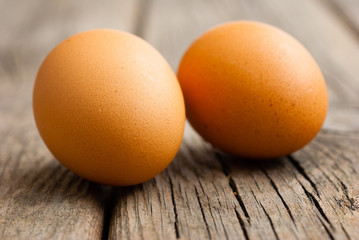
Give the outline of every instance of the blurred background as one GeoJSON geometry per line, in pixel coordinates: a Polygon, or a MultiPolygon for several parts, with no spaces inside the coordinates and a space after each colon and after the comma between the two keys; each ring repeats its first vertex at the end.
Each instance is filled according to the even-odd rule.
{"type": "Polygon", "coordinates": [[[0,91],[3,110],[9,106],[4,102],[22,101],[31,102],[32,85],[41,62],[53,47],[66,38],[81,31],[97,28],[113,28],[131,32],[145,39],[161,52],[175,71],[184,52],[193,40],[206,30],[218,24],[228,21],[245,19],[262,21],[276,26],[290,33],[305,45],[317,61],[321,68],[328,84],[330,100],[330,111],[324,127],[345,130],[358,128],[359,78],[359,0],[279,0],[275,1],[263,0],[111,0],[104,1],[38,0],[0,0],[0,91]]]}

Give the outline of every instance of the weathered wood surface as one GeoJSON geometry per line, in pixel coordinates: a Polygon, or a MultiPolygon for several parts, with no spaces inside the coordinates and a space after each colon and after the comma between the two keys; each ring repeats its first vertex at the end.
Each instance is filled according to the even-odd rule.
{"type": "Polygon", "coordinates": [[[223,239],[359,239],[359,49],[359,35],[356,30],[358,16],[353,9],[358,9],[359,2],[347,0],[308,0],[252,1],[222,0],[210,1],[202,0],[166,1],[162,0],[87,2],[70,1],[22,0],[10,1],[0,0],[0,239],[223,239]],[[255,162],[230,156],[208,145],[187,125],[181,150],[169,168],[155,178],[138,186],[123,188],[106,187],[83,180],[61,167],[42,143],[35,127],[31,110],[31,97],[33,81],[41,61],[50,49],[66,37],[83,30],[102,27],[115,28],[133,32],[146,39],[161,52],[175,70],[187,46],[202,32],[214,25],[226,20],[250,19],[264,21],[280,27],[298,38],[313,54],[322,69],[328,84],[330,107],[324,129],[310,145],[292,155],[268,162],[255,162]]]}
{"type": "MultiPolygon", "coordinates": [[[[118,189],[116,193],[115,209],[110,228],[110,238],[114,239],[118,238],[171,239],[179,238],[188,239],[308,239],[343,239],[359,237],[358,190],[359,177],[355,169],[359,167],[357,146],[359,146],[357,132],[342,136],[324,131],[311,145],[292,156],[270,163],[243,163],[231,157],[218,152],[205,144],[188,127],[182,147],[176,159],[168,169],[154,180],[134,188],[118,189]],[[348,163],[342,155],[351,152],[348,163]]],[[[308,47],[322,68],[328,83],[331,106],[325,129],[350,131],[359,130],[359,67],[359,52],[358,43],[349,30],[343,27],[326,5],[321,2],[307,1],[212,1],[210,5],[202,1],[159,1],[149,1],[147,10],[144,30],[142,36],[160,50],[175,70],[186,47],[202,32],[214,25],[228,20],[247,19],[260,20],[279,26],[295,36],[308,47]]]]}
{"type": "Polygon", "coordinates": [[[359,209],[358,197],[359,189],[358,162],[359,154],[356,148],[359,144],[358,133],[345,135],[323,131],[313,143],[294,155],[271,162],[251,162],[234,158],[212,149],[189,130],[185,139],[191,138],[191,143],[185,141],[175,161],[166,171],[147,183],[134,187],[116,190],[115,209],[110,230],[110,239],[125,239],[133,237],[137,239],[173,239],[177,237],[185,239],[328,239],[356,239],[359,235],[359,209]]]}
{"type": "Polygon", "coordinates": [[[357,0],[328,0],[329,7],[331,7],[333,11],[337,14],[338,18],[342,21],[357,35],[359,35],[359,13],[358,15],[359,9],[359,4],[357,0]]]}
{"type": "Polygon", "coordinates": [[[104,218],[107,189],[99,185],[81,179],[61,166],[48,151],[42,142],[36,129],[32,114],[31,99],[33,83],[38,68],[42,60],[53,47],[65,38],[79,31],[97,27],[108,27],[119,28],[130,31],[134,28],[134,24],[137,13],[137,2],[121,1],[107,1],[107,5],[99,2],[93,2],[84,8],[84,4],[77,1],[40,1],[0,1],[0,156],[0,239],[100,239],[104,233],[104,218]]]}

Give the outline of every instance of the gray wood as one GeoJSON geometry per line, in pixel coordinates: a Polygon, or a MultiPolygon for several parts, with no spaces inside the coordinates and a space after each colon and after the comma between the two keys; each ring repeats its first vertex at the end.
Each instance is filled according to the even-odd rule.
{"type": "Polygon", "coordinates": [[[183,239],[356,239],[359,235],[359,206],[358,202],[359,176],[359,152],[357,148],[359,144],[358,132],[345,134],[331,131],[324,131],[309,145],[302,150],[290,156],[270,162],[250,161],[227,155],[207,145],[191,129],[187,129],[186,138],[177,157],[167,170],[152,180],[139,186],[116,190],[114,208],[110,230],[110,239],[173,239],[177,237],[183,239]]]}
{"type": "Polygon", "coordinates": [[[100,238],[102,233],[103,213],[104,200],[101,189],[98,185],[92,184],[76,176],[60,166],[47,150],[41,141],[35,128],[31,115],[31,109],[29,104],[12,104],[11,115],[1,110],[0,114],[2,118],[0,133],[1,138],[0,155],[0,239],[85,239],[100,238]]]}
{"type": "Polygon", "coordinates": [[[146,25],[140,34],[157,48],[169,61],[172,67],[176,69],[182,55],[191,42],[201,33],[214,25],[230,20],[247,19],[264,21],[275,25],[289,32],[301,41],[313,54],[322,69],[328,84],[330,101],[330,108],[325,128],[313,142],[302,150],[284,158],[269,162],[257,162],[240,159],[225,154],[208,145],[187,125],[184,141],[176,158],[167,170],[152,180],[136,187],[115,190],[114,210],[112,215],[109,235],[110,239],[305,239],[359,239],[358,186],[359,151],[357,149],[358,143],[359,117],[358,104],[359,70],[356,63],[359,62],[358,43],[350,30],[343,25],[324,3],[317,1],[232,1],[167,1],[155,0],[147,2],[146,25]]]}
{"type": "Polygon", "coordinates": [[[90,5],[77,1],[50,1],[40,0],[36,1],[17,0],[13,1],[0,1],[0,137],[0,239],[99,239],[107,234],[103,227],[108,214],[104,214],[107,206],[107,189],[97,184],[91,183],[78,177],[61,166],[49,152],[41,140],[35,126],[32,114],[31,97],[34,80],[41,61],[52,48],[67,37],[77,32],[91,28],[110,27],[130,31],[134,28],[134,24],[137,13],[137,1],[107,1],[105,4],[93,1],[90,5]]]}
{"type": "Polygon", "coordinates": [[[357,36],[341,22],[337,15],[332,12],[325,1],[301,0],[264,1],[266,0],[242,1],[233,0],[213,1],[209,4],[206,0],[173,2],[159,1],[153,2],[152,13],[148,20],[146,30],[144,34],[145,39],[157,47],[170,63],[173,68],[177,68],[183,53],[194,39],[213,26],[228,21],[244,19],[262,21],[275,25],[286,31],[295,37],[307,47],[317,61],[325,77],[327,83],[330,103],[328,115],[324,127],[328,129],[339,130],[359,129],[359,69],[358,65],[359,59],[359,50],[357,36]],[[176,11],[169,10],[176,9],[176,11]]]}
{"type": "MultiPolygon", "coordinates": [[[[321,0],[282,0],[278,1],[248,0],[243,1],[231,0],[185,0],[167,1],[163,0],[87,2],[72,1],[20,0],[10,1],[0,0],[0,239],[232,239],[359,239],[359,94],[359,48],[358,37],[346,18],[355,19],[349,14],[339,14],[335,6],[321,0]],[[183,144],[173,163],[162,173],[150,181],[133,187],[121,188],[106,187],[83,180],[62,167],[50,154],[37,133],[31,111],[31,93],[36,72],[43,58],[57,43],[74,33],[92,28],[115,28],[133,32],[146,39],[158,49],[175,70],[184,51],[199,34],[216,24],[238,19],[248,19],[264,21],[280,27],[298,38],[313,54],[322,69],[328,84],[330,101],[330,109],[324,129],[310,145],[292,155],[271,161],[259,162],[236,158],[211,147],[200,138],[187,123],[183,144]]],[[[343,9],[349,1],[331,0],[343,9]]]]}
{"type": "Polygon", "coordinates": [[[357,35],[358,38],[359,34],[359,2],[356,0],[329,0],[323,2],[334,12],[332,13],[336,14],[340,21],[341,21],[357,35]]]}

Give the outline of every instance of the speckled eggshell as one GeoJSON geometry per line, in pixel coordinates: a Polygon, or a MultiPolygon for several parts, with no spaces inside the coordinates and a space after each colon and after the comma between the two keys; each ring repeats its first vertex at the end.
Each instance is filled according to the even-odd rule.
{"type": "Polygon", "coordinates": [[[224,24],[216,27],[203,34],[189,48],[182,59],[178,72],[178,77],[185,97],[187,116],[191,124],[203,138],[222,150],[239,156],[251,158],[272,158],[282,156],[300,149],[314,138],[320,129],[326,116],[328,101],[326,86],[323,76],[317,64],[309,52],[298,41],[288,34],[277,28],[263,23],[247,21],[239,21],[224,24]]]}
{"type": "Polygon", "coordinates": [[[177,78],[164,58],[151,46],[143,40],[131,34],[119,31],[106,29],[82,32],[67,39],[61,43],[46,57],[39,70],[36,80],[33,95],[33,110],[38,130],[46,145],[57,159],[66,167],[75,173],[87,179],[100,183],[123,186],[138,184],[152,178],[166,168],[175,156],[180,146],[183,134],[185,121],[185,112],[183,96],[177,78]]]}

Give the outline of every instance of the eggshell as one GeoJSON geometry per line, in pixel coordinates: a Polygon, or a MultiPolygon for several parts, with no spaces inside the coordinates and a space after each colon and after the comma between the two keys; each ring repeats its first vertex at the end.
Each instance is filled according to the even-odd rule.
{"type": "Polygon", "coordinates": [[[183,96],[177,78],[164,58],[151,46],[143,40],[131,34],[114,30],[99,29],[80,33],[69,38],[62,42],[46,57],[39,70],[36,80],[33,95],[33,110],[38,129],[46,145],[57,159],[66,167],[75,173],[87,179],[100,183],[123,186],[137,184],[150,179],[166,168],[175,156],[180,146],[184,130],[185,112],[183,96]]]}
{"type": "Polygon", "coordinates": [[[189,48],[182,59],[178,72],[178,77],[185,97],[187,116],[191,124],[203,138],[222,150],[239,156],[251,158],[272,158],[288,154],[301,148],[313,139],[321,128],[326,115],[328,102],[325,81],[317,64],[308,51],[293,37],[279,29],[263,23],[247,21],[239,21],[224,24],[216,27],[203,34],[189,48]]]}

